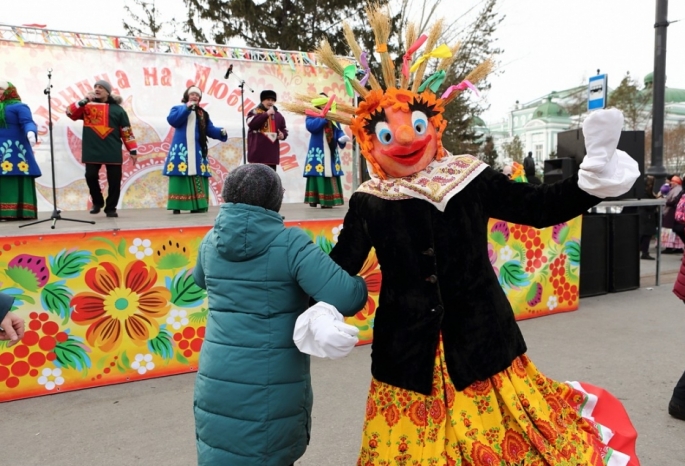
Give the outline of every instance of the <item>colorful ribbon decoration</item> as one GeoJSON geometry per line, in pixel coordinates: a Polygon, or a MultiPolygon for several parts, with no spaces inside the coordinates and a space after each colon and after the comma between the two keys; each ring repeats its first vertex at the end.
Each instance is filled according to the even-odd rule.
{"type": "Polygon", "coordinates": [[[370,69],[368,62],[368,56],[366,51],[365,51],[361,53],[360,58],[360,63],[364,72],[364,75],[360,82],[361,86],[365,86],[368,81],[371,72],[370,69]]]}
{"type": "Polygon", "coordinates": [[[416,60],[410,69],[410,72],[415,72],[424,61],[433,58],[448,58],[452,56],[452,53],[449,47],[445,44],[444,44],[434,49],[428,53],[423,55],[416,60]]]}
{"type": "Polygon", "coordinates": [[[345,67],[343,72],[343,76],[347,94],[351,97],[354,97],[354,89],[352,85],[352,80],[356,78],[356,65],[350,64],[345,67]]]}
{"type": "Polygon", "coordinates": [[[465,80],[458,84],[450,86],[446,91],[442,94],[441,99],[447,98],[452,92],[457,90],[462,91],[467,89],[471,89],[479,98],[480,96],[478,90],[469,80],[465,80]]]}
{"type": "Polygon", "coordinates": [[[336,109],[336,105],[335,102],[337,96],[333,95],[329,98],[325,97],[314,98],[311,102],[313,106],[317,107],[324,106],[320,112],[315,111],[310,109],[305,110],[305,114],[309,116],[316,117],[320,117],[325,118],[329,111],[335,113],[336,109]]]}
{"type": "Polygon", "coordinates": [[[437,93],[440,87],[443,83],[446,78],[446,73],[444,70],[440,70],[427,78],[418,89],[419,92],[424,92],[426,88],[429,88],[433,93],[437,93]]]}
{"type": "Polygon", "coordinates": [[[409,68],[409,63],[411,60],[413,55],[424,43],[427,39],[427,34],[422,34],[412,45],[406,52],[403,57],[402,74],[407,78],[409,78],[410,69],[409,68]]]}

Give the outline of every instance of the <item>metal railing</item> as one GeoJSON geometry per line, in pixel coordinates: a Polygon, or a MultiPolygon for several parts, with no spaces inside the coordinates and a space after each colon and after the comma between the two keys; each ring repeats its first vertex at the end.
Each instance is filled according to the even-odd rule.
{"type": "Polygon", "coordinates": [[[288,65],[294,68],[298,66],[311,66],[315,67],[324,66],[318,60],[315,54],[310,52],[277,50],[179,41],[163,39],[119,36],[48,29],[31,26],[19,26],[0,23],[0,41],[14,42],[20,45],[31,44],[50,45],[94,49],[177,55],[263,62],[288,65]]]}

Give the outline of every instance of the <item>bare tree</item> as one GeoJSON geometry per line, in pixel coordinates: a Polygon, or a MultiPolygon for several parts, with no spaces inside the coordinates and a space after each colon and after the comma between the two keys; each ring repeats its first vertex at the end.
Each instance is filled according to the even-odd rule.
{"type": "Polygon", "coordinates": [[[174,17],[169,20],[162,20],[160,11],[156,7],[155,0],[146,1],[144,0],[133,0],[135,10],[142,10],[138,13],[134,12],[128,4],[123,7],[129,18],[123,20],[123,26],[128,36],[158,38],[160,33],[169,37],[175,37],[179,40],[183,40],[176,35],[177,23],[174,17]]]}

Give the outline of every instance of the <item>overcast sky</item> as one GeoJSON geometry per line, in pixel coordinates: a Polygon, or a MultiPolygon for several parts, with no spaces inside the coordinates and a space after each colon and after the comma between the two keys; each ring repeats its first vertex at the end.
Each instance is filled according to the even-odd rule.
{"type": "MultiPolygon", "coordinates": [[[[483,102],[491,107],[484,115],[486,121],[493,122],[503,118],[517,100],[524,103],[555,90],[562,90],[585,83],[599,69],[609,75],[609,87],[616,87],[627,71],[640,80],[654,67],[654,48],[656,0],[499,0],[498,11],[506,17],[497,31],[498,46],[504,50],[501,60],[500,74],[492,78],[492,89],[483,102]]],[[[1,10],[0,23],[18,25],[29,23],[46,24],[48,28],[85,32],[123,35],[124,5],[133,1],[117,0],[0,0],[1,10]]],[[[668,27],[667,86],[685,89],[685,0],[670,0],[668,20],[674,23],[668,27]]],[[[448,18],[456,11],[466,11],[484,0],[442,0],[444,7],[442,13],[448,18]]],[[[157,5],[166,17],[183,16],[182,0],[158,0],[157,5]]]]}

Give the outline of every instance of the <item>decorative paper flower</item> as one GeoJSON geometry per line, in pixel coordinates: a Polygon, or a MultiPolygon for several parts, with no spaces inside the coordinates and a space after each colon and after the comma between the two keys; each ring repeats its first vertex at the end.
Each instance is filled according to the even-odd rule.
{"type": "Polygon", "coordinates": [[[153,253],[153,249],[149,246],[151,246],[151,242],[148,238],[143,240],[139,238],[135,238],[132,245],[130,246],[129,251],[130,253],[135,255],[135,257],[139,260],[145,259],[145,256],[151,256],[153,253]]]}
{"type": "Polygon", "coordinates": [[[172,309],[169,316],[166,321],[167,324],[173,327],[174,330],[179,330],[183,326],[188,325],[189,321],[187,317],[187,311],[183,310],[172,309]]]}
{"type": "Polygon", "coordinates": [[[142,375],[146,373],[147,371],[151,371],[155,366],[152,360],[152,354],[136,354],[134,361],[131,364],[131,368],[135,370],[142,375]]]}
{"type": "Polygon", "coordinates": [[[43,385],[48,390],[52,390],[61,385],[65,382],[65,379],[61,376],[62,372],[60,368],[44,368],[41,376],[37,379],[38,384],[43,385]]]}

